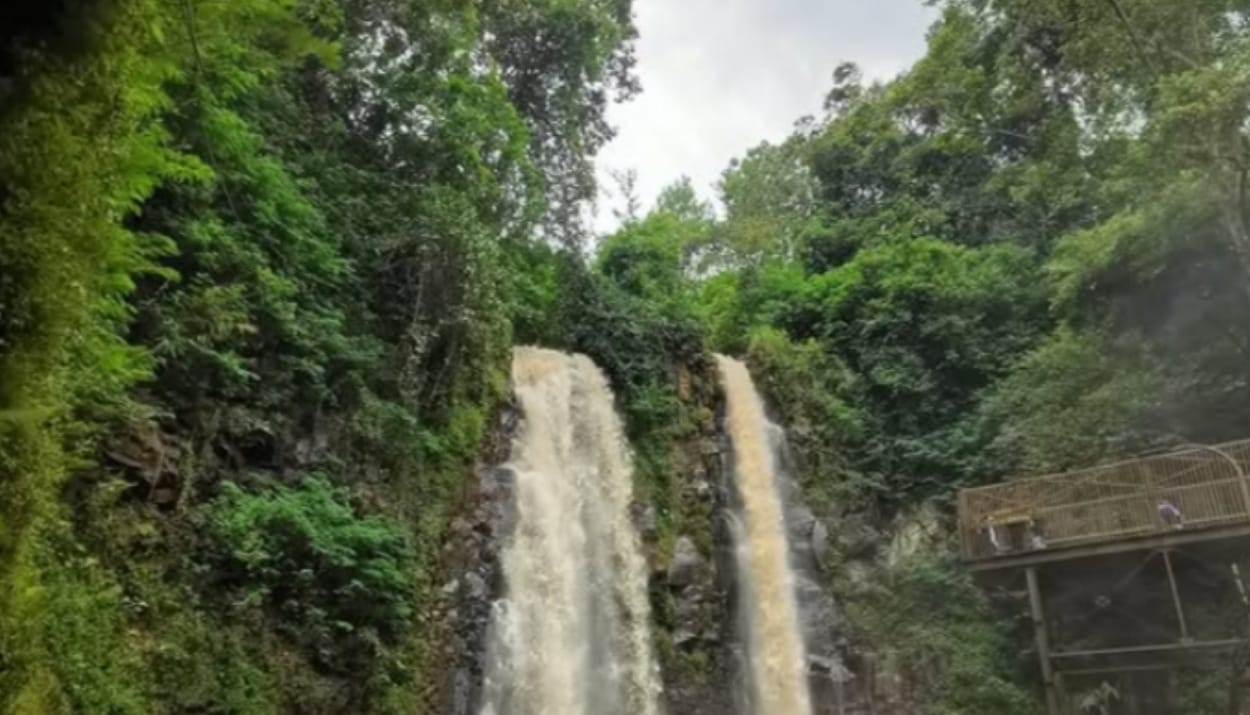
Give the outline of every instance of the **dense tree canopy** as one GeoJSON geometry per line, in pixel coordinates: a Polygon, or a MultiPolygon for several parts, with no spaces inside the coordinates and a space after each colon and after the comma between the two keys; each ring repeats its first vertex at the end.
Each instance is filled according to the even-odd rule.
{"type": "Polygon", "coordinates": [[[511,269],[558,237],[573,251],[585,237],[579,205],[592,194],[590,158],[607,137],[606,103],[635,91],[629,0],[532,3],[365,0],[76,0],[5,12],[0,24],[0,496],[0,708],[6,712],[413,712],[429,644],[413,629],[432,592],[438,548],[467,466],[476,458],[487,417],[503,393],[512,329],[543,289],[511,269]]]}
{"type": "MultiPolygon", "coordinates": [[[[628,224],[599,247],[599,270],[658,309],[694,317],[710,347],[746,355],[794,445],[805,495],[817,508],[853,524],[865,514],[907,514],[926,501],[948,502],[960,486],[1080,466],[1178,444],[1243,438],[1250,419],[1250,273],[1247,262],[1250,160],[1250,5],[1232,0],[946,0],[921,61],[890,82],[866,85],[854,64],[835,68],[824,117],[801,120],[787,140],[755,147],[727,169],[720,185],[723,216],[696,227],[675,220],[664,205],[628,224]]],[[[885,642],[919,671],[941,661],[938,680],[921,686],[928,712],[996,713],[1030,706],[1009,666],[1014,649],[984,610],[955,565],[925,556],[889,566],[865,587],[842,586],[853,633],[878,646],[885,642]]],[[[1227,711],[1227,695],[1191,683],[1182,699],[1194,714],[1227,711]]]]}
{"type": "MultiPolygon", "coordinates": [[[[612,275],[665,276],[659,295],[692,295],[691,308],[714,347],[735,352],[760,345],[759,359],[776,364],[780,338],[792,342],[795,360],[812,348],[825,352],[831,401],[852,417],[841,439],[825,430],[815,445],[841,442],[852,459],[832,479],[862,484],[871,499],[904,504],[926,495],[947,495],[958,485],[1019,472],[1062,468],[1153,445],[1235,437],[1246,413],[1247,280],[1240,249],[1246,208],[1243,171],[1248,103],[1242,95],[1247,9],[1234,2],[1111,2],[949,1],[930,35],[928,53],[893,82],[865,86],[853,64],[837,68],[823,118],[802,121],[786,142],[758,146],[728,168],[721,184],[725,215],[691,239],[690,231],[665,223],[663,206],[603,243],[599,264],[612,275]],[[675,250],[684,244],[694,261],[678,274],[675,250]],[[625,244],[632,246],[634,267],[623,266],[625,244]]],[[[803,401],[777,400],[786,422],[811,422],[803,401]]]]}
{"type": "MultiPolygon", "coordinates": [[[[517,341],[587,352],[610,375],[638,455],[640,491],[658,505],[660,526],[675,520],[670,439],[693,419],[680,399],[676,363],[701,364],[710,349],[745,355],[793,439],[803,489],[820,511],[893,513],[949,498],[960,485],[1073,466],[1172,443],[1244,437],[1250,397],[1250,2],[1227,0],[944,0],[924,57],[894,80],[867,84],[853,63],[834,68],[823,116],[802,119],[787,139],[754,147],[724,170],[715,206],[678,179],[647,212],[626,211],[620,229],[593,243],[584,224],[595,152],[612,136],[605,108],[637,92],[630,0],[67,0],[0,8],[0,711],[17,713],[424,712],[421,683],[439,666],[422,621],[437,591],[443,537],[507,384],[507,351],[517,341]]],[[[967,685],[934,690],[935,712],[996,713],[1022,702],[1000,657],[1010,647],[970,596],[935,613],[957,627],[935,647],[967,685]]],[[[874,628],[924,639],[912,599],[975,591],[944,562],[921,561],[899,572],[874,628]]]]}

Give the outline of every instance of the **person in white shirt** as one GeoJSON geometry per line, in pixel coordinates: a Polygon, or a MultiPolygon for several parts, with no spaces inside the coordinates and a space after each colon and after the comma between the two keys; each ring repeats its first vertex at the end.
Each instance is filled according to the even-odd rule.
{"type": "Polygon", "coordinates": [[[1174,529],[1179,529],[1183,528],[1183,516],[1178,506],[1171,499],[1161,498],[1157,504],[1157,510],[1160,517],[1165,524],[1174,529]]]}

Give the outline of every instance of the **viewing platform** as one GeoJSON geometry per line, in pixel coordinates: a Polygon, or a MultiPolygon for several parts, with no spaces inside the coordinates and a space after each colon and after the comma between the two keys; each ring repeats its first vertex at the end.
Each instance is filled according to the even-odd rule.
{"type": "Polygon", "coordinates": [[[1156,691],[1153,713],[1175,713],[1175,687],[1179,667],[1208,667],[1250,647],[1240,610],[1250,611],[1250,482],[1250,439],[1218,445],[1186,447],[1175,451],[1069,472],[1022,479],[961,491],[958,504],[958,525],[963,559],[985,585],[1027,597],[1049,715],[1071,715],[1081,708],[1069,695],[1110,684],[1127,692],[1156,691]]]}
{"type": "Polygon", "coordinates": [[[1055,561],[1171,547],[1201,541],[1250,536],[1250,439],[1211,446],[1193,446],[1162,454],[1069,472],[1021,479],[961,491],[958,502],[958,522],[963,558],[974,571],[1016,568],[1055,561]]]}

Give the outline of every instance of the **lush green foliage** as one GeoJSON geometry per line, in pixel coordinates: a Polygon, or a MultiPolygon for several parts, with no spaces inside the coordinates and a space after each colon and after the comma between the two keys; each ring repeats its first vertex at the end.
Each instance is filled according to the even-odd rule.
{"type": "MultiPolygon", "coordinates": [[[[151,258],[168,248],[162,241],[126,230],[119,222],[164,177],[177,177],[188,169],[164,145],[165,133],[152,120],[167,102],[156,86],[175,71],[171,63],[155,46],[161,27],[150,24],[151,3],[97,3],[84,8],[69,34],[85,43],[83,49],[46,57],[33,48],[8,46],[6,54],[27,51],[45,62],[40,68],[18,61],[0,110],[0,277],[0,520],[0,651],[5,654],[0,674],[0,706],[16,712],[55,712],[73,707],[119,712],[143,712],[141,690],[133,685],[134,663],[125,650],[123,621],[116,584],[74,542],[58,494],[76,457],[75,443],[90,449],[91,430],[73,418],[83,401],[102,413],[126,412],[125,389],[146,375],[150,362],[143,353],[126,345],[117,332],[129,314],[124,298],[135,274],[152,268],[151,258]]],[[[19,39],[36,46],[41,38],[37,29],[19,39]]]]}
{"type": "Polygon", "coordinates": [[[981,589],[955,560],[929,554],[907,554],[888,566],[868,592],[856,600],[852,616],[868,642],[898,644],[897,657],[903,660],[902,668],[913,676],[919,702],[907,703],[925,713],[979,715],[1040,712],[1039,703],[1020,684],[1022,674],[1031,663],[1015,658],[1010,623],[994,612],[981,589]]]}
{"type": "MultiPolygon", "coordinates": [[[[548,251],[536,235],[582,237],[575,202],[589,193],[589,158],[609,134],[602,115],[610,95],[634,90],[629,1],[528,3],[299,0],[75,0],[0,15],[0,566],[0,712],[413,712],[432,655],[415,624],[440,584],[441,539],[495,404],[503,397],[513,321],[521,329],[546,287],[513,268],[548,251]],[[242,492],[230,484],[285,483],[318,471],[334,477],[286,490],[242,492]]],[[[529,325],[542,326],[542,307],[533,309],[529,325]]]]}
{"type": "Polygon", "coordinates": [[[972,249],[945,242],[920,238],[888,246],[862,249],[850,262],[805,281],[783,321],[792,337],[819,340],[855,375],[854,403],[864,414],[874,444],[861,469],[872,473],[886,499],[930,495],[967,476],[961,473],[977,446],[966,422],[980,392],[1006,373],[1017,356],[1032,344],[1045,321],[1043,296],[1032,276],[1033,263],[1025,252],[1006,245],[972,249]]]}
{"type": "MultiPolygon", "coordinates": [[[[905,513],[922,500],[949,500],[957,487],[1018,474],[1063,469],[1170,444],[1243,438],[1250,415],[1250,374],[1245,357],[1250,340],[1250,204],[1245,189],[1249,175],[1250,6],[1239,0],[1186,3],[1146,0],[946,0],[923,59],[891,82],[866,86],[854,64],[836,69],[823,117],[802,121],[788,140],[754,148],[728,168],[720,185],[723,219],[681,220],[661,204],[601,244],[597,268],[652,312],[694,319],[711,348],[746,355],[795,444],[805,494],[823,512],[905,513]]],[[[877,618],[868,631],[889,642],[939,643],[946,680],[935,685],[933,712],[1003,712],[1023,706],[1013,673],[995,662],[1008,646],[953,566],[919,563],[893,574],[887,608],[877,611],[863,594],[843,594],[864,618],[877,618]]]]}
{"type": "Polygon", "coordinates": [[[233,483],[223,484],[223,495],[213,503],[209,526],[213,567],[212,578],[220,581],[228,598],[238,603],[264,607],[296,641],[308,643],[323,667],[358,674],[362,660],[367,664],[377,643],[394,643],[405,631],[405,625],[411,614],[412,560],[407,540],[399,527],[377,517],[358,517],[346,501],[346,494],[332,487],[323,477],[310,477],[294,488],[280,488],[249,495],[233,483]]]}
{"type": "MultiPolygon", "coordinates": [[[[656,505],[662,547],[684,520],[672,445],[709,421],[681,399],[685,367],[706,365],[707,347],[746,355],[796,444],[802,483],[816,508],[894,513],[968,483],[1081,464],[1163,443],[1240,437],[1250,416],[1250,208],[1245,189],[1249,176],[1250,6],[1241,0],[946,0],[923,59],[893,82],[865,86],[853,64],[836,69],[824,116],[803,122],[787,140],[754,148],[723,175],[721,218],[681,180],[584,258],[581,202],[593,193],[592,153],[609,138],[605,103],[635,91],[629,0],[470,1],[364,0],[74,0],[0,17],[0,708],[7,712],[410,712],[421,708],[413,684],[438,665],[417,624],[438,590],[443,536],[495,405],[505,394],[508,347],[517,339],[589,353],[611,376],[637,448],[641,492],[656,505]]],[[[999,712],[1022,707],[984,604],[949,564],[921,561],[891,572],[882,610],[860,610],[866,632],[928,643],[950,677],[935,687],[936,706],[952,712],[999,712]]]]}
{"type": "Polygon", "coordinates": [[[816,443],[839,446],[842,462],[812,458],[813,480],[841,482],[837,490],[890,508],[1013,472],[1061,468],[1162,443],[1231,438],[1245,412],[1246,268],[1239,263],[1246,206],[1228,187],[1240,180],[1227,168],[1242,162],[1247,104],[1239,100],[1240,59],[1250,42],[1239,3],[1205,2],[1193,17],[1178,18],[1170,3],[1124,2],[1124,19],[1109,4],[950,0],[931,35],[928,52],[909,72],[886,84],[865,86],[853,64],[837,68],[823,119],[804,121],[785,143],[758,146],[726,171],[721,186],[725,218],[681,217],[662,205],[603,242],[597,262],[601,272],[657,310],[698,319],[713,348],[751,354],[786,422],[826,425],[816,443]]]}

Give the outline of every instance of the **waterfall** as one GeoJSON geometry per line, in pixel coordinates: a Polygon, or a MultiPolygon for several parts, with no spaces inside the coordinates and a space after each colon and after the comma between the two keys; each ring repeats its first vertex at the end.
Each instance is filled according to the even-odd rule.
{"type": "Polygon", "coordinates": [[[740,524],[734,530],[742,620],[745,627],[749,668],[751,715],[811,715],[811,709],[806,672],[804,647],[800,624],[779,482],[776,472],[776,457],[770,436],[773,426],[766,419],[761,399],[744,364],[724,356],[716,356],[727,397],[726,428],[732,443],[733,477],[741,507],[740,524]]]}
{"type": "Polygon", "coordinates": [[[504,597],[494,604],[482,715],[657,715],[660,684],[650,639],[646,565],[630,515],[632,496],[632,463],[606,378],[587,357],[534,348],[518,348],[513,354],[513,381],[524,419],[513,445],[511,468],[515,478],[516,522],[513,535],[500,557],[506,585],[504,597]]]}

